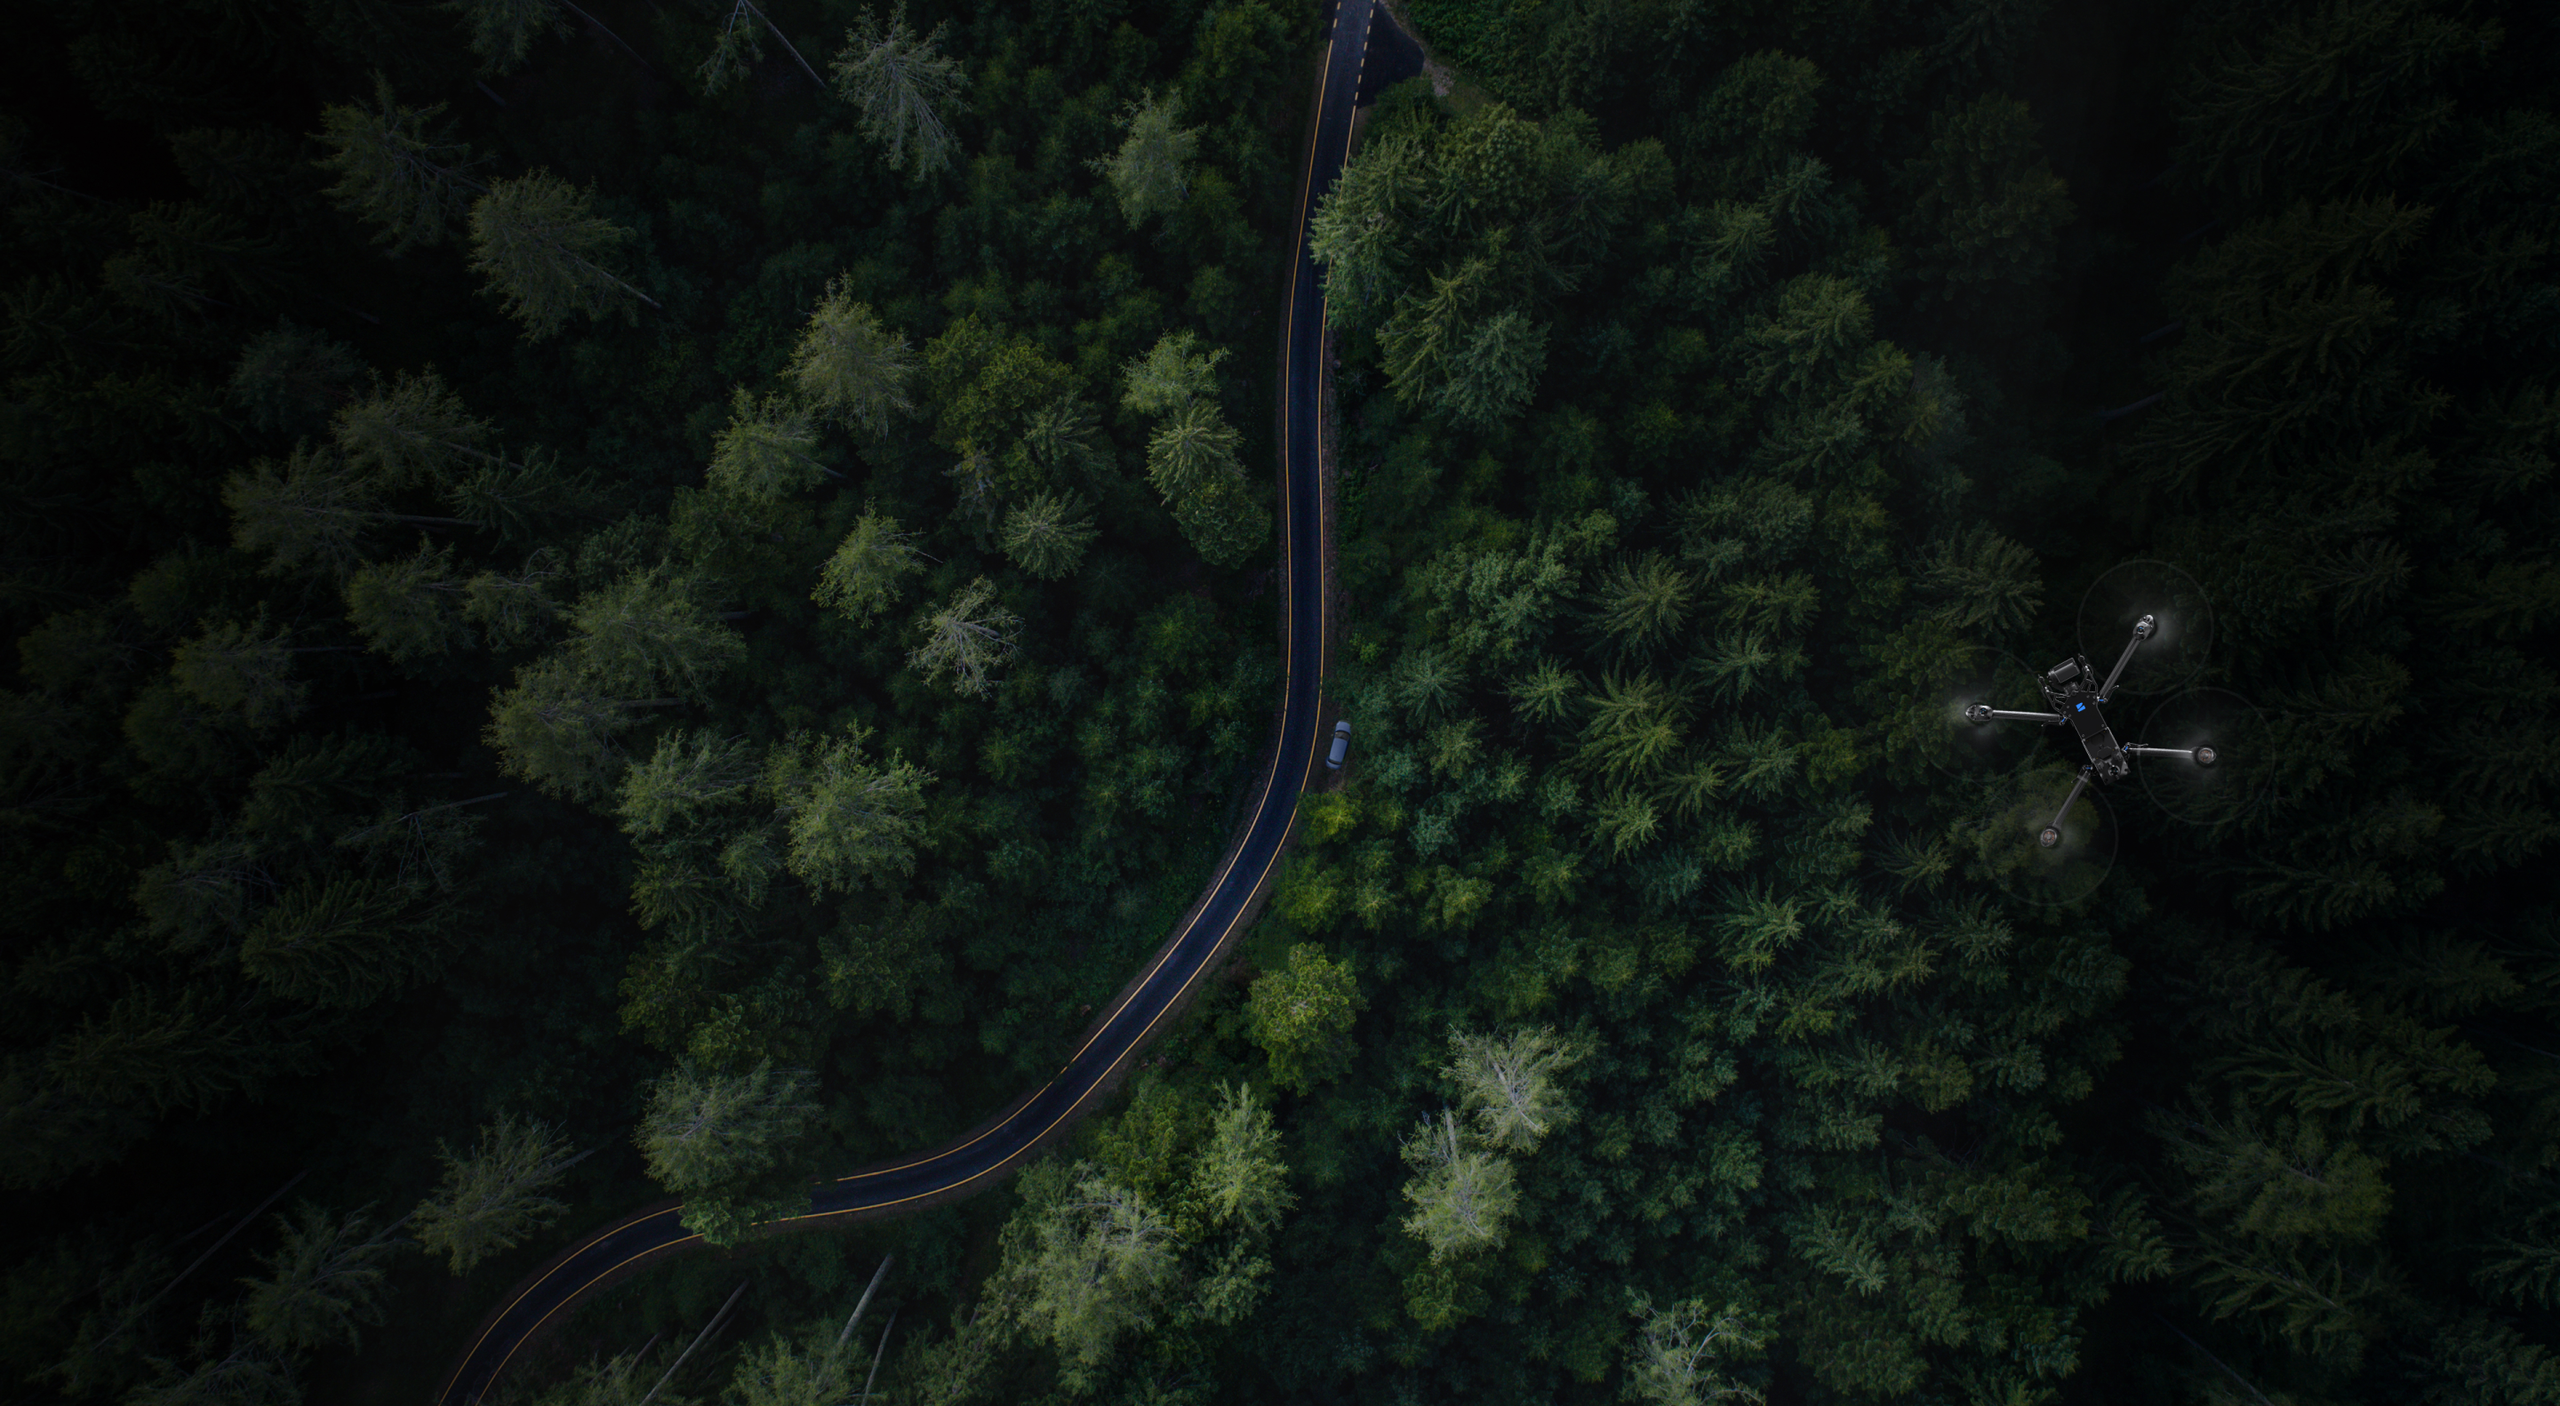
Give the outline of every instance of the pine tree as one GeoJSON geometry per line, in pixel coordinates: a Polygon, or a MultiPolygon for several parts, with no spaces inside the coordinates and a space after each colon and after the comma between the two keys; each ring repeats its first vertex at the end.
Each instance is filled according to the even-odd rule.
{"type": "Polygon", "coordinates": [[[1092,170],[1106,177],[1115,192],[1124,219],[1133,230],[1153,215],[1172,215],[1188,195],[1188,165],[1196,155],[1201,130],[1179,128],[1180,102],[1178,95],[1169,93],[1159,99],[1151,88],[1127,106],[1122,122],[1128,134],[1112,158],[1090,162],[1092,170]]]}
{"type": "Polygon", "coordinates": [[[1402,291],[1402,267],[1413,242],[1412,225],[1422,200],[1428,157],[1424,147],[1409,134],[1400,132],[1374,140],[1345,166],[1334,188],[1322,195],[1309,229],[1310,257],[1324,271],[1327,321],[1342,329],[1365,326],[1402,291]]]}
{"type": "Polygon", "coordinates": [[[840,891],[914,872],[913,845],[923,817],[923,790],[933,775],[893,754],[885,763],[872,761],[861,749],[866,733],[825,739],[799,739],[775,748],[768,760],[763,785],[788,829],[790,870],[813,888],[840,891]]]}
{"type": "Polygon", "coordinates": [[[1303,943],[1292,946],[1285,967],[1260,974],[1252,985],[1247,1007],[1249,1036],[1267,1052],[1273,1085],[1304,1094],[1338,1075],[1348,1064],[1351,1052],[1350,1030],[1364,1003],[1349,960],[1328,958],[1320,945],[1303,943]]]}
{"type": "Polygon", "coordinates": [[[1558,1084],[1559,1075],[1581,1059],[1581,1051],[1549,1028],[1516,1030],[1506,1037],[1451,1032],[1452,1057],[1441,1073],[1459,1089],[1462,1111],[1472,1119],[1479,1133],[1495,1148],[1523,1153],[1532,1152],[1551,1130],[1571,1121],[1575,1113],[1558,1084]]]}
{"type": "Polygon", "coordinates": [[[486,188],[465,174],[474,164],[468,145],[452,141],[431,125],[445,111],[442,103],[414,109],[398,102],[386,77],[375,74],[373,106],[333,105],[323,108],[320,139],[332,147],[332,155],[315,164],[338,175],[328,193],[340,207],[376,226],[376,241],[389,246],[390,257],[442,241],[452,220],[461,213],[467,193],[485,193],[486,188]]]}
{"type": "Polygon", "coordinates": [[[1944,539],[1929,553],[1916,582],[1922,591],[1943,600],[1936,618],[1959,630],[1979,631],[1997,640],[2025,630],[2042,604],[2043,586],[2035,554],[1984,523],[1976,522],[1960,534],[1944,539]]]}
{"type": "Polygon", "coordinates": [[[803,1070],[775,1069],[768,1060],[738,1075],[718,1073],[686,1061],[651,1084],[649,1105],[635,1136],[651,1176],[671,1192],[687,1198],[686,1225],[715,1243],[734,1243],[758,1222],[806,1205],[805,1189],[775,1171],[788,1172],[822,1110],[811,1100],[816,1080],[803,1070]]]}
{"type": "Polygon", "coordinates": [[[899,593],[902,578],[922,572],[921,553],[914,545],[914,535],[902,529],[895,518],[868,508],[822,568],[812,601],[862,624],[890,605],[899,593]]]}
{"type": "Polygon", "coordinates": [[[488,422],[473,415],[432,369],[420,374],[400,373],[387,384],[377,381],[370,396],[343,406],[336,414],[330,435],[346,468],[369,483],[389,489],[443,484],[460,471],[494,458],[483,447],[493,432],[488,422]]]}
{"type": "Polygon", "coordinates": [[[555,655],[518,669],[513,684],[496,695],[484,737],[499,755],[502,772],[533,782],[547,794],[591,802],[608,794],[622,763],[617,736],[641,709],[677,706],[683,698],[620,696],[577,667],[572,659],[555,655]]]}
{"type": "Polygon", "coordinates": [[[1818,68],[1806,59],[1766,50],[1735,61],[1721,73],[1701,104],[1690,128],[1692,158],[1704,168],[1706,189],[1721,197],[1749,197],[1761,183],[1778,174],[1784,161],[1807,145],[1824,79],[1818,68]]]}
{"type": "Polygon", "coordinates": [[[893,416],[912,409],[905,385],[915,370],[915,359],[903,337],[881,324],[869,305],[852,300],[841,279],[831,283],[797,343],[785,374],[811,408],[875,437],[885,433],[893,416]]]}
{"type": "Polygon", "coordinates": [[[382,519],[365,484],[327,452],[298,445],[280,470],[272,461],[261,461],[249,473],[233,475],[225,484],[223,498],[233,517],[233,541],[242,550],[267,554],[267,571],[276,575],[307,566],[344,577],[363,563],[367,530],[382,519]]]}
{"type": "Polygon", "coordinates": [[[1918,272],[1935,283],[1941,298],[1959,302],[1995,297],[2000,289],[2018,290],[2049,278],[2055,264],[2057,232],[2074,217],[2065,182],[2045,166],[2034,119],[2023,100],[1986,95],[1963,107],[1933,115],[1927,152],[1904,163],[1902,181],[1911,198],[1902,228],[1918,272]]]}
{"type": "Polygon", "coordinates": [[[1172,510],[1185,536],[1206,562],[1221,566],[1236,565],[1268,539],[1271,524],[1269,510],[1251,494],[1234,454],[1241,436],[1224,422],[1214,401],[1199,399],[1183,405],[1166,418],[1149,441],[1149,477],[1172,510]]]}
{"type": "Polygon", "coordinates": [[[383,1261],[397,1246],[388,1229],[375,1234],[366,1207],[337,1218],[306,1201],[293,1218],[277,1217],[281,1238],[275,1251],[257,1256],[266,1273],[243,1281],[249,1290],[243,1305],[243,1322],[251,1335],[268,1346],[290,1352],[359,1344],[358,1324],[382,1323],[383,1261]]]}
{"type": "Polygon", "coordinates": [[[549,548],[537,548],[514,575],[493,571],[480,572],[465,583],[464,617],[482,630],[491,648],[504,650],[528,643],[560,617],[560,611],[545,587],[563,574],[549,548]]]}
{"type": "Polygon", "coordinates": [[[298,436],[316,431],[346,397],[346,388],[360,377],[365,366],[351,347],[316,330],[279,318],[277,326],[250,338],[243,347],[226,388],[230,401],[246,410],[259,429],[298,436]]]}
{"type": "Polygon", "coordinates": [[[171,673],[180,688],[207,707],[233,715],[253,729],[266,729],[297,716],[307,704],[307,686],[293,676],[289,631],[261,620],[253,622],[229,621],[208,624],[202,632],[178,646],[173,654],[171,673]]]}
{"type": "Polygon", "coordinates": [[[1002,548],[1016,563],[1036,577],[1049,581],[1072,575],[1097,533],[1083,500],[1078,496],[1042,493],[1012,507],[1006,515],[1002,535],[1002,548]]]}
{"type": "Polygon", "coordinates": [[[1654,1406],[1711,1406],[1719,1402],[1747,1402],[1756,1406],[1765,1399],[1760,1389],[1735,1381],[1726,1369],[1731,1362],[1756,1356],[1764,1350],[1771,1335],[1764,1319],[1737,1302],[1711,1307],[1705,1300],[1689,1299],[1656,1306],[1648,1295],[1633,1294],[1630,1309],[1641,1324],[1627,1350],[1624,1399],[1654,1406]]]}
{"type": "Polygon", "coordinates": [[[750,796],[759,778],[758,762],[744,739],[708,732],[677,729],[661,737],[650,759],[633,764],[621,780],[617,808],[625,832],[644,842],[681,834],[699,824],[710,811],[739,803],[750,796]]]}
{"type": "Polygon", "coordinates": [[[249,1013],[203,986],[137,987],[117,999],[103,1012],[85,1016],[77,1029],[62,1036],[44,1058],[45,1072],[75,1094],[102,1102],[145,1107],[159,1114],[178,1108],[201,1114],[231,1096],[256,1090],[272,1075],[302,1067],[306,1050],[267,1019],[249,1013]]]}
{"type": "Polygon", "coordinates": [[[996,603],[996,588],[986,577],[979,577],[955,591],[949,601],[921,612],[914,623],[922,639],[906,660],[929,684],[947,681],[955,692],[967,697],[985,698],[997,683],[996,670],[1014,655],[1022,621],[996,603]]]}
{"type": "Polygon", "coordinates": [[[1030,1335],[1053,1346],[1061,1362],[1061,1378],[1072,1390],[1089,1383],[1110,1360],[1115,1343],[1126,1334],[1144,1331],[1162,1309],[1178,1269],[1177,1243],[1167,1218],[1142,1196],[1081,1163],[1057,1180],[1073,1180],[1027,1211],[1031,1223],[1007,1229],[1018,1259],[1009,1254],[1007,1271],[1020,1277],[1018,1319],[1030,1335]]]}
{"type": "Polygon", "coordinates": [[[527,175],[497,180],[471,207],[472,269],[484,276],[486,289],[500,299],[505,313],[523,323],[531,340],[542,341],[564,328],[574,313],[596,318],[628,297],[657,308],[659,304],[596,262],[629,238],[629,231],[591,213],[592,195],[539,169],[527,175]]]}
{"type": "Polygon", "coordinates": [[[762,38],[769,32],[778,39],[812,81],[823,91],[826,85],[782,31],[750,0],[736,0],[704,63],[696,70],[706,95],[715,97],[732,85],[763,58],[762,38]]]}
{"type": "Polygon", "coordinates": [[[1257,1235],[1275,1227],[1295,1199],[1287,1187],[1288,1167],[1280,1158],[1280,1136],[1268,1107],[1256,1100],[1250,1085],[1221,1086],[1220,1101],[1212,1116],[1210,1137],[1199,1152],[1189,1178],[1192,1194],[1202,1203],[1212,1224],[1233,1226],[1257,1235]]]}
{"type": "Polygon", "coordinates": [[[1447,380],[1433,393],[1432,404],[1463,426],[1488,434],[1526,409],[1533,398],[1546,355],[1547,326],[1531,322],[1525,313],[1513,307],[1484,320],[1467,333],[1447,380]]]}
{"type": "Polygon", "coordinates": [[[260,914],[240,947],[241,967],[277,995],[315,1006],[350,1009],[368,1005],[435,965],[438,954],[430,918],[403,915],[406,895],[396,888],[354,876],[309,879],[288,890],[260,914]]]}
{"type": "Polygon", "coordinates": [[[770,396],[760,402],[741,386],[733,394],[730,423],[717,437],[706,480],[716,491],[750,501],[772,502],[806,489],[831,472],[809,454],[818,441],[808,413],[787,400],[770,396]]]}
{"type": "Polygon", "coordinates": [[[437,1148],[445,1172],[439,1185],[413,1212],[417,1238],[427,1253],[445,1257],[453,1274],[462,1276],[481,1261],[513,1247],[529,1235],[552,1224],[569,1207],[542,1193],[589,1153],[574,1153],[555,1127],[504,1113],[480,1129],[478,1141],[466,1157],[439,1140],[437,1148]]]}
{"type": "Polygon", "coordinates": [[[1199,352],[1196,335],[1187,331],[1166,333],[1141,357],[1132,357],[1123,369],[1124,394],[1122,404],[1128,409],[1147,416],[1165,416],[1179,411],[1196,401],[1214,400],[1217,391],[1216,366],[1228,356],[1224,347],[1199,352]]]}
{"type": "Polygon", "coordinates": [[[1403,1186],[1403,1197],[1415,1207],[1402,1223],[1405,1230],[1428,1247],[1434,1264],[1500,1245],[1508,1236],[1510,1219],[1519,1206],[1516,1174],[1509,1160],[1477,1145],[1454,1113],[1444,1110],[1438,1117],[1425,1117],[1400,1149],[1415,1173],[1403,1186]]]}
{"type": "Polygon", "coordinates": [[[710,685],[745,655],[745,643],[734,630],[717,620],[699,599],[697,583],[662,566],[628,573],[610,585],[579,600],[570,617],[577,633],[570,647],[578,671],[597,680],[611,696],[632,700],[662,693],[697,701],[707,698],[710,685]]]}
{"type": "Polygon", "coordinates": [[[891,170],[910,167],[918,182],[948,166],[958,145],[947,119],[965,109],[958,97],[966,81],[958,62],[938,51],[947,27],[941,24],[920,40],[908,26],[902,3],[885,26],[868,10],[858,19],[832,66],[839,94],[859,108],[864,133],[883,147],[891,170]]]}
{"type": "Polygon", "coordinates": [[[442,657],[468,645],[470,637],[462,618],[465,586],[454,577],[451,548],[438,548],[422,539],[418,552],[409,557],[368,564],[349,576],[344,591],[348,619],[372,650],[405,665],[442,657]]]}
{"type": "Polygon", "coordinates": [[[1647,553],[1633,562],[1621,560],[1606,573],[1594,592],[1594,619],[1621,653],[1646,652],[1670,641],[1679,631],[1694,601],[1694,578],[1655,553],[1647,553]]]}

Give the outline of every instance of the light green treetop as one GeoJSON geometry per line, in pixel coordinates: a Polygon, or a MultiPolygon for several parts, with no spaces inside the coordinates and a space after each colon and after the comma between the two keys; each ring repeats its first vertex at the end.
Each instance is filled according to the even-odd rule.
{"type": "Polygon", "coordinates": [[[1127,136],[1112,158],[1094,160],[1090,167],[1110,180],[1125,220],[1133,229],[1152,216],[1176,211],[1188,194],[1188,164],[1196,154],[1201,130],[1179,128],[1180,105],[1178,95],[1169,93],[1160,98],[1150,89],[1128,106],[1123,118],[1127,136]]]}
{"type": "Polygon", "coordinates": [[[1329,958],[1321,946],[1302,942],[1291,949],[1285,967],[1265,972],[1254,981],[1247,1004],[1250,1036],[1267,1051],[1274,1085],[1303,1093],[1336,1076],[1349,1061],[1349,1032],[1363,1003],[1349,960],[1329,958]]]}
{"type": "Polygon", "coordinates": [[[918,182],[949,165],[957,143],[947,118],[964,109],[958,96],[967,81],[957,60],[939,52],[948,25],[940,25],[920,39],[908,25],[902,3],[885,26],[868,10],[857,20],[832,65],[839,94],[859,108],[864,132],[884,148],[891,169],[909,167],[918,182]]]}
{"type": "Polygon", "coordinates": [[[814,888],[842,891],[914,870],[913,844],[924,816],[923,788],[933,781],[933,774],[894,755],[882,763],[867,756],[862,749],[867,733],[822,739],[801,738],[776,747],[767,759],[764,784],[789,832],[789,869],[814,888]]]}
{"type": "Polygon", "coordinates": [[[881,323],[869,305],[854,300],[840,279],[831,283],[798,340],[785,374],[805,402],[816,411],[875,436],[885,432],[892,416],[913,408],[905,384],[916,368],[916,358],[901,335],[881,323]]]}
{"type": "Polygon", "coordinates": [[[479,1139],[468,1155],[460,1155],[440,1140],[437,1152],[445,1170],[441,1183],[412,1213],[417,1237],[428,1253],[445,1256],[453,1274],[464,1274],[482,1260],[510,1248],[557,1219],[568,1206],[542,1192],[590,1153],[576,1153],[555,1127],[504,1113],[480,1130],[479,1139]]]}
{"type": "Polygon", "coordinates": [[[903,578],[920,573],[924,567],[912,533],[905,531],[893,516],[867,509],[824,565],[811,597],[815,602],[858,623],[869,619],[894,601],[903,578]]]}

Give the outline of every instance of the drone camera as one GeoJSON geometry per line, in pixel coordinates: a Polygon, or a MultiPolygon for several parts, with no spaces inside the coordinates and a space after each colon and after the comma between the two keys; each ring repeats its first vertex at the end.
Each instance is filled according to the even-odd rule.
{"type": "Polygon", "coordinates": [[[2076,660],[2065,660],[2049,671],[2046,677],[2049,682],[2057,686],[2067,684],[2079,675],[2080,669],[2076,660]]]}

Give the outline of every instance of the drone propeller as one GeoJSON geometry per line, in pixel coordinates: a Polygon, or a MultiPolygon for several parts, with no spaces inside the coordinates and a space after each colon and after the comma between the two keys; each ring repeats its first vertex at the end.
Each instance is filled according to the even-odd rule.
{"type": "Polygon", "coordinates": [[[2190,826],[2219,827],[2241,820],[2265,798],[2274,752],[2262,714],[2243,696],[2217,687],[2187,689],[2156,706],[2143,725],[2142,742],[2186,755],[2142,757],[2134,767],[2150,800],[2165,814],[2190,826]]]}
{"type": "Polygon", "coordinates": [[[2087,590],[2078,614],[2077,631],[2081,654],[2095,662],[2117,658],[2140,619],[2147,615],[2155,620],[2154,631],[2135,652],[2112,690],[2116,695],[2164,693],[2191,679],[2201,666],[2214,638],[2214,614],[2200,586],[2185,571],[2160,560],[2132,560],[2108,569],[2087,590]]]}
{"type": "Polygon", "coordinates": [[[1973,844],[1979,872],[2013,898],[2037,905],[2063,905],[2087,897],[2105,880],[2116,855],[2116,828],[2110,807],[2096,786],[2082,786],[2079,770],[2056,762],[2020,768],[1987,787],[1973,844]]]}
{"type": "Polygon", "coordinates": [[[1960,777],[1991,771],[2007,771],[2021,764],[2042,745],[2044,734],[2037,727],[2008,724],[1977,724],[1966,717],[1968,708],[1980,705],[2009,710],[2036,710],[2045,707],[2034,672],[2016,655],[1985,646],[1961,645],[1947,652],[1935,674],[1934,716],[1919,745],[1933,767],[1946,775],[1960,777]]]}

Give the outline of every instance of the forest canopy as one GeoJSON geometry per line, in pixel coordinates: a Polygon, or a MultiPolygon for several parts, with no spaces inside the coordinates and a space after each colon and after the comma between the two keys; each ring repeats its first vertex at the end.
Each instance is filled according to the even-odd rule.
{"type": "Polygon", "coordinates": [[[998,1190],[897,1219],[771,1234],[817,1179],[949,1140],[1047,1078],[1208,882],[1260,773],[1281,688],[1277,358],[1312,89],[1335,10],[1288,0],[1147,0],[964,8],[801,1],[109,6],[30,14],[0,90],[0,460],[5,460],[0,1180],[21,1204],[0,1259],[0,1357],[25,1396],[127,1405],[415,1400],[512,1285],[579,1234],[671,1196],[708,1245],[627,1278],[509,1364],[503,1399],[561,1404],[1047,1401],[2533,1403],[2560,1400],[2560,922],[2550,890],[2560,535],[2560,31],[2528,6],[2393,0],[2207,6],[1410,1],[1380,15],[1353,155],[1305,230],[1331,343],[1332,718],[1351,723],[1350,762],[1309,792],[1257,923],[1111,1098],[998,1190]],[[2047,883],[1997,827],[2071,783],[2061,742],[1959,730],[1956,706],[2123,639],[2083,623],[2135,577],[2192,631],[2110,703],[2123,738],[2225,750],[2212,788],[2118,783],[2080,804],[2113,849],[2047,883]]]}

